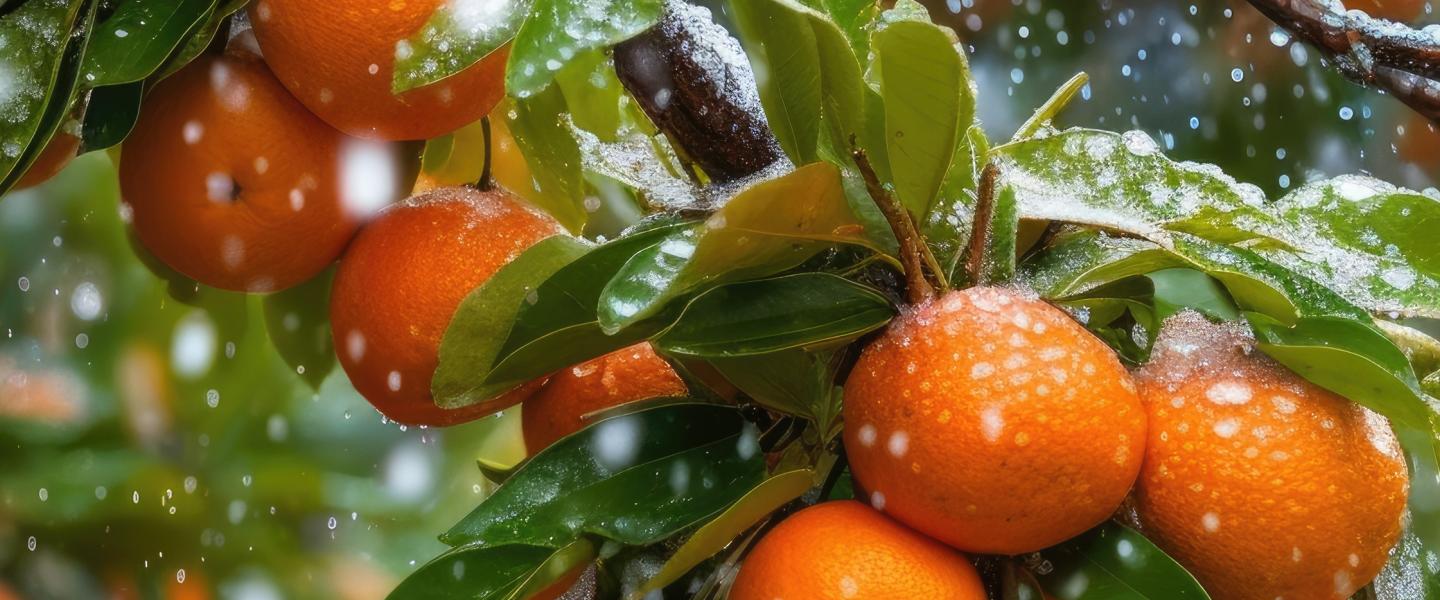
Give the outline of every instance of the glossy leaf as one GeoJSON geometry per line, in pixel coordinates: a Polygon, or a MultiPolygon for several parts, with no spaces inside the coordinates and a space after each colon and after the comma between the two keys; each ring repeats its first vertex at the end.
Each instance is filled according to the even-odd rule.
{"type": "Polygon", "coordinates": [[[678,321],[656,341],[667,352],[705,357],[751,355],[812,346],[854,338],[884,326],[895,314],[886,297],[871,289],[836,276],[822,273],[807,273],[722,286],[701,294],[687,306],[678,321]]]}
{"type": "Polygon", "coordinates": [[[432,84],[463,71],[511,41],[516,36],[531,10],[536,0],[515,0],[504,2],[461,3],[449,2],[439,4],[430,18],[419,31],[397,46],[392,87],[394,92],[399,93],[432,84]]]}
{"type": "Polygon", "coordinates": [[[732,15],[742,34],[748,56],[755,67],[760,97],[771,129],[785,152],[796,165],[815,162],[820,128],[821,82],[821,63],[814,32],[804,15],[781,2],[773,0],[746,0],[728,3],[732,15]]]}
{"type": "Polygon", "coordinates": [[[202,24],[192,32],[188,39],[166,62],[158,73],[160,78],[167,77],[180,69],[197,57],[212,43],[220,27],[229,17],[249,4],[250,0],[220,0],[216,7],[202,24]]]}
{"type": "Polygon", "coordinates": [[[197,32],[201,30],[216,7],[218,0],[125,0],[118,3],[115,12],[97,25],[85,56],[82,72],[85,84],[94,87],[137,82],[153,74],[197,32]]]}
{"type": "Polygon", "coordinates": [[[510,600],[537,598],[539,593],[576,570],[587,568],[596,558],[597,550],[592,542],[585,538],[580,538],[554,552],[519,585],[511,595],[510,600]]]}
{"type": "Polygon", "coordinates": [[[709,362],[729,381],[756,402],[778,412],[807,418],[818,422],[823,414],[816,408],[830,398],[831,390],[835,387],[833,371],[830,367],[830,353],[811,353],[796,349],[761,355],[711,358],[709,362]]]}
{"type": "Polygon", "coordinates": [[[974,94],[965,57],[956,45],[951,33],[927,21],[901,20],[887,24],[872,35],[874,58],[871,68],[884,98],[885,127],[892,181],[899,199],[919,220],[924,218],[937,198],[962,135],[974,120],[974,94]]]}
{"type": "Polygon", "coordinates": [[[513,190],[547,212],[573,233],[579,233],[589,216],[583,205],[584,185],[580,149],[565,120],[568,107],[564,96],[558,87],[514,102],[514,110],[507,112],[507,124],[533,173],[534,177],[532,188],[513,190]]]}
{"type": "Polygon", "coordinates": [[[597,136],[601,141],[612,142],[617,141],[622,119],[621,99],[624,94],[623,87],[615,73],[611,59],[605,52],[595,49],[578,55],[556,74],[556,79],[567,102],[569,113],[575,125],[597,136]]]}
{"type": "Polygon", "coordinates": [[[1097,287],[1129,277],[1142,275],[1167,268],[1183,265],[1183,260],[1151,242],[1127,237],[1118,237],[1090,229],[1075,229],[1061,234],[1052,240],[1047,248],[1033,256],[1022,265],[1020,279],[1047,299],[1061,299],[1079,296],[1097,287]]]}
{"type": "Polygon", "coordinates": [[[815,472],[806,468],[778,474],[763,481],[715,518],[700,528],[686,540],[654,575],[627,597],[634,599],[661,589],[678,580],[695,567],[724,549],[735,539],[767,516],[805,493],[815,485],[815,472]]]}
{"type": "Polygon", "coordinates": [[[273,344],[280,355],[311,387],[318,391],[320,385],[333,369],[336,361],[329,319],[329,301],[333,270],[328,270],[300,285],[266,296],[263,300],[266,329],[273,344]]]}
{"type": "Polygon", "coordinates": [[[583,534],[596,535],[628,545],[649,545],[714,516],[760,482],[765,469],[757,438],[759,433],[732,407],[703,404],[674,404],[603,420],[546,448],[526,463],[497,490],[441,537],[448,544],[482,543],[488,545],[523,543],[559,548],[583,534]]]}
{"type": "Polygon", "coordinates": [[[507,67],[506,86],[510,94],[521,99],[537,94],[549,85],[557,71],[576,56],[588,50],[608,48],[648,29],[658,21],[664,6],[663,0],[595,0],[583,2],[568,0],[534,0],[533,10],[515,35],[507,67]]]}
{"type": "Polygon", "coordinates": [[[10,53],[23,49],[33,58],[9,62],[11,71],[7,73],[14,91],[0,102],[0,195],[9,189],[42,151],[69,107],[69,100],[74,86],[79,53],[83,53],[85,36],[80,36],[80,42],[70,42],[70,33],[82,16],[83,3],[66,0],[29,0],[0,20],[0,39],[6,40],[10,53]]]}
{"type": "Polygon", "coordinates": [[[1429,429],[1433,412],[1420,395],[1418,382],[1404,354],[1379,331],[1367,323],[1344,318],[1322,317],[1303,318],[1290,327],[1284,327],[1271,319],[1252,317],[1250,321],[1261,350],[1304,378],[1374,410],[1398,424],[1419,429],[1429,429]]]}
{"type": "Polygon", "coordinates": [[[442,338],[439,351],[439,363],[432,382],[432,394],[438,406],[452,409],[484,401],[515,386],[493,385],[486,381],[486,368],[494,363],[511,329],[515,317],[530,295],[549,275],[589,251],[589,245],[568,236],[554,236],[540,241],[503,267],[494,275],[466,296],[457,309],[442,338]]]}
{"type": "Polygon", "coordinates": [[[1113,522],[1104,524],[1073,540],[1041,553],[1051,568],[1047,572],[1035,574],[1044,592],[1058,600],[1206,600],[1210,597],[1186,570],[1138,532],[1113,522]]]}
{"type": "Polygon", "coordinates": [[[497,600],[509,598],[531,573],[539,569],[554,551],[546,547],[519,544],[490,546],[472,544],[454,548],[422,566],[404,580],[386,598],[390,600],[497,600]]]}
{"type": "Polygon", "coordinates": [[[103,87],[92,91],[82,127],[82,153],[109,148],[117,145],[127,137],[138,118],[144,89],[143,81],[126,84],[103,87]]]}
{"type": "Polygon", "coordinates": [[[1192,269],[1166,269],[1146,274],[1152,286],[1152,303],[1157,321],[1162,321],[1186,309],[1195,310],[1212,318],[1227,321],[1237,320],[1240,315],[1224,288],[1214,279],[1203,273],[1192,269]]]}
{"type": "Polygon", "coordinates": [[[951,280],[958,280],[961,275],[958,271],[972,232],[978,183],[985,164],[988,160],[989,142],[980,126],[972,125],[966,132],[958,145],[939,197],[924,221],[923,233],[942,268],[951,280]]]}
{"type": "Polygon", "coordinates": [[[679,312],[664,313],[615,335],[607,335],[599,324],[597,309],[603,291],[630,260],[670,234],[690,228],[688,223],[633,234],[606,244],[557,271],[536,288],[533,305],[527,302],[520,311],[493,368],[483,377],[492,385],[511,386],[632,344],[648,337],[670,323],[679,312]]]}
{"type": "Polygon", "coordinates": [[[789,174],[753,185],[733,198],[698,229],[674,235],[626,264],[601,296],[598,313],[603,330],[612,333],[659,313],[670,301],[705,284],[711,285],[769,275],[796,266],[822,249],[836,243],[867,245],[862,226],[848,207],[837,168],[827,163],[815,163],[798,168],[789,174]]]}

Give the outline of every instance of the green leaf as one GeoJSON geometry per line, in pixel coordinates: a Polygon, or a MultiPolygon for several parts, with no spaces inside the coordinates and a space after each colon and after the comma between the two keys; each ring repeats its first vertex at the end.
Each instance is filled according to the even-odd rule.
{"type": "Polygon", "coordinates": [[[870,27],[880,15],[880,3],[876,0],[821,0],[819,3],[828,15],[840,28],[851,45],[854,55],[863,57],[869,56],[870,34],[870,27]]]}
{"type": "Polygon", "coordinates": [[[1386,416],[1398,425],[1428,430],[1434,412],[1420,395],[1419,384],[1404,354],[1371,324],[1350,319],[1329,317],[1305,317],[1288,328],[1269,318],[1247,315],[1262,351],[1306,379],[1386,416]]]}
{"type": "Polygon", "coordinates": [[[815,485],[816,472],[807,468],[778,474],[761,482],[714,519],[704,525],[688,538],[656,573],[627,597],[636,600],[680,580],[686,573],[726,548],[731,542],[768,515],[799,497],[815,485]]]}
{"type": "Polygon", "coordinates": [[[848,207],[837,168],[829,163],[812,163],[780,177],[756,184],[740,193],[695,230],[677,233],[628,262],[601,296],[598,312],[602,328],[612,333],[659,313],[670,301],[701,286],[766,276],[794,267],[821,250],[837,243],[868,245],[863,228],[848,207]]]}
{"type": "Polygon", "coordinates": [[[1194,578],[1181,566],[1138,532],[1112,522],[1103,525],[1075,539],[1040,554],[1053,567],[1045,573],[1037,573],[1036,577],[1045,593],[1059,600],[1207,600],[1209,596],[1194,578]]]}
{"type": "Polygon", "coordinates": [[[768,354],[731,357],[716,357],[708,360],[725,378],[756,402],[778,412],[803,417],[819,422],[823,412],[819,410],[830,397],[835,385],[831,358],[834,353],[812,353],[797,349],[792,349],[768,354]]]}
{"type": "MultiPolygon", "coordinates": [[[[0,48],[9,53],[24,52],[28,59],[7,62],[5,77],[13,91],[0,104],[0,195],[9,190],[46,146],[70,107],[70,99],[75,86],[79,58],[84,52],[86,36],[77,36],[75,41],[71,40],[71,31],[82,19],[81,9],[87,3],[65,0],[29,0],[0,20],[0,48]]],[[[93,8],[82,15],[88,20],[93,14],[93,8]]]]}
{"type": "Polygon", "coordinates": [[[1185,264],[1183,260],[1152,242],[1126,237],[1116,237],[1100,231],[1076,228],[1063,232],[1055,237],[1043,251],[1038,252],[1022,265],[1019,278],[1043,297],[1049,299],[1063,299],[1077,297],[1099,287],[1119,280],[1185,264]]]}
{"type": "Polygon", "coordinates": [[[450,545],[477,543],[488,545],[522,543],[558,548],[587,533],[628,545],[648,545],[667,538],[720,512],[761,481],[765,469],[756,429],[733,407],[703,404],[676,404],[605,419],[565,438],[537,454],[467,516],[440,537],[450,545]]]}
{"type": "Polygon", "coordinates": [[[534,0],[534,8],[515,36],[509,58],[506,81],[510,95],[523,99],[539,93],[549,85],[557,71],[577,55],[588,50],[608,48],[639,34],[657,23],[663,11],[663,0],[594,0],[583,2],[568,0],[534,0]]]}
{"type": "Polygon", "coordinates": [[[804,9],[776,0],[740,0],[727,3],[746,43],[747,54],[756,72],[760,96],[770,126],[780,144],[793,163],[801,165],[816,161],[821,117],[821,62],[815,33],[806,17],[799,11],[804,9]]]}
{"type": "Polygon", "coordinates": [[[175,73],[201,54],[212,42],[221,25],[233,14],[247,6],[251,0],[221,0],[218,5],[209,16],[189,37],[185,44],[169,58],[160,70],[159,78],[163,79],[175,73]]]}
{"type": "Polygon", "coordinates": [[[92,91],[82,127],[82,153],[109,148],[119,144],[129,134],[138,118],[144,89],[144,82],[103,87],[92,91]]]}
{"type": "Polygon", "coordinates": [[[923,234],[950,281],[957,281],[957,271],[972,233],[977,190],[982,171],[988,159],[989,143],[980,125],[972,125],[967,130],[956,150],[937,203],[933,206],[924,223],[923,234]]]}
{"type": "Polygon", "coordinates": [[[497,273],[466,296],[457,309],[448,326],[440,344],[438,365],[431,386],[436,405],[452,409],[485,401],[513,387],[486,384],[486,370],[496,359],[518,313],[531,292],[552,273],[583,255],[590,249],[583,241],[565,236],[554,236],[540,241],[500,269],[497,273]]]}
{"type": "Polygon", "coordinates": [[[830,274],[804,273],[718,287],[701,294],[687,306],[679,319],[655,342],[667,352],[704,357],[752,355],[850,340],[884,326],[894,315],[888,300],[881,294],[867,287],[830,274]]]}
{"type": "Polygon", "coordinates": [[[579,55],[556,74],[556,79],[566,99],[574,125],[593,134],[600,140],[609,143],[617,141],[621,123],[621,99],[625,91],[615,73],[611,59],[604,51],[590,50],[579,55]]]}
{"type": "Polygon", "coordinates": [[[873,35],[874,59],[871,66],[883,97],[887,148],[893,185],[901,202],[922,222],[937,198],[962,135],[974,120],[974,94],[966,60],[949,32],[928,22],[904,20],[887,24],[873,35]]]}
{"type": "Polygon", "coordinates": [[[1225,321],[1233,321],[1239,318],[1239,312],[1225,290],[1216,280],[1201,272],[1191,269],[1165,269],[1149,273],[1145,276],[1152,284],[1152,303],[1154,307],[1156,320],[1160,322],[1184,310],[1195,310],[1212,318],[1225,321]]]}
{"type": "Polygon", "coordinates": [[[192,35],[201,30],[216,7],[217,0],[123,0],[107,19],[97,25],[85,55],[82,71],[85,84],[94,87],[137,82],[156,72],[192,35]]]}
{"type": "Polygon", "coordinates": [[[317,391],[327,375],[333,370],[336,361],[329,320],[329,301],[334,269],[330,269],[308,281],[292,288],[268,295],[263,300],[266,329],[273,344],[287,364],[297,371],[306,382],[317,391]]]}
{"type": "Polygon", "coordinates": [[[1044,128],[1050,127],[1053,120],[1089,82],[1089,75],[1083,71],[1075,75],[1054,92],[1050,98],[1036,110],[1034,114],[1019,127],[1012,141],[1032,138],[1044,128]]]}
{"type": "Polygon", "coordinates": [[[514,110],[507,112],[507,123],[534,176],[534,190],[516,190],[525,198],[547,212],[573,233],[578,233],[588,218],[583,202],[585,193],[580,148],[565,122],[568,109],[564,95],[558,87],[514,102],[514,110]]]}
{"type": "Polygon", "coordinates": [[[518,544],[490,546],[472,544],[455,548],[426,563],[404,580],[387,596],[387,600],[497,600],[509,598],[531,574],[541,567],[554,551],[546,547],[518,544]]]}
{"type": "Polygon", "coordinates": [[[441,2],[423,27],[397,47],[392,88],[397,94],[441,81],[472,66],[513,39],[530,13],[535,0],[515,0],[504,2],[462,3],[441,2]]]}

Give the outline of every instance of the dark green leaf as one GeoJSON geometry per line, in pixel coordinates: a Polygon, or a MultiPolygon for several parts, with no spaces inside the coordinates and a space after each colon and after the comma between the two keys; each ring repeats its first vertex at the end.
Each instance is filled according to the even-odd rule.
{"type": "Polygon", "coordinates": [[[1038,252],[1022,265],[1020,279],[1047,299],[1061,299],[1079,296],[1097,287],[1129,277],[1138,276],[1166,268],[1184,265],[1184,261],[1153,243],[1128,237],[1117,237],[1090,229],[1073,229],[1057,235],[1043,251],[1038,252]]]}
{"type": "Polygon", "coordinates": [[[508,545],[488,546],[473,544],[455,548],[423,565],[403,581],[387,596],[387,600],[495,600],[506,599],[522,585],[531,573],[540,568],[555,550],[549,548],[531,545],[508,545]]]}
{"type": "Polygon", "coordinates": [[[332,371],[336,362],[329,320],[329,301],[333,270],[329,270],[295,287],[266,296],[263,301],[266,327],[269,337],[283,359],[316,391],[327,375],[332,371]]]}
{"type": "Polygon", "coordinates": [[[873,35],[874,60],[871,66],[884,100],[886,138],[892,181],[900,201],[922,222],[937,198],[962,135],[974,120],[974,94],[966,60],[948,31],[926,21],[900,20],[887,24],[873,35]]]}
{"type": "Polygon", "coordinates": [[[1419,384],[1404,354],[1377,329],[1367,323],[1351,319],[1330,317],[1303,317],[1290,327],[1286,327],[1269,318],[1247,315],[1256,334],[1259,349],[1308,380],[1376,411],[1399,425],[1428,430],[1433,412],[1420,395],[1419,384]]]}
{"type": "Polygon", "coordinates": [[[488,545],[523,543],[558,548],[587,533],[630,545],[649,545],[714,516],[762,480],[765,469],[757,438],[758,432],[732,407],[703,404],[674,404],[603,420],[546,448],[524,465],[494,493],[441,537],[448,544],[482,543],[488,545]]]}
{"type": "Polygon", "coordinates": [[[730,382],[756,402],[778,412],[803,417],[823,426],[831,415],[829,406],[836,388],[834,352],[813,353],[797,349],[792,349],[763,355],[712,358],[708,361],[730,382]]]}
{"type": "Polygon", "coordinates": [[[1041,553],[1052,569],[1035,575],[1044,591],[1058,600],[1205,600],[1210,597],[1186,570],[1138,532],[1114,523],[1107,523],[1075,539],[1041,553]]]}
{"type": "Polygon", "coordinates": [[[392,86],[394,92],[399,93],[435,83],[465,70],[513,39],[530,13],[534,0],[515,0],[506,2],[462,3],[441,2],[425,25],[397,48],[392,86]]]}
{"type": "Polygon", "coordinates": [[[1173,315],[1188,309],[1195,310],[1212,318],[1225,321],[1232,321],[1239,318],[1239,312],[1228,294],[1216,280],[1201,272],[1191,269],[1166,269],[1149,273],[1145,276],[1152,284],[1152,303],[1154,307],[1156,320],[1161,322],[1173,315]]]}
{"type": "Polygon", "coordinates": [[[543,209],[573,232],[579,232],[589,216],[583,205],[584,195],[584,180],[579,146],[565,122],[568,109],[564,95],[558,87],[515,101],[514,109],[507,114],[507,123],[534,176],[535,194],[522,190],[522,195],[543,209]]]}
{"type": "Polygon", "coordinates": [[[168,77],[200,55],[212,42],[221,25],[233,14],[246,6],[251,0],[221,0],[205,22],[193,32],[183,46],[169,58],[160,71],[160,78],[168,77]]]}
{"type": "Polygon", "coordinates": [[[686,307],[679,320],[656,341],[667,352],[705,357],[751,355],[807,347],[851,339],[884,326],[894,314],[886,297],[874,290],[833,275],[818,273],[805,273],[717,287],[700,295],[686,307]]]}
{"type": "Polygon", "coordinates": [[[577,55],[587,50],[608,48],[648,29],[658,21],[664,6],[663,0],[595,0],[583,2],[568,0],[534,0],[534,6],[529,17],[520,28],[514,39],[507,67],[507,88],[510,94],[523,99],[539,93],[549,85],[557,71],[577,55]]]}
{"type": "Polygon", "coordinates": [[[821,250],[836,244],[868,245],[863,228],[848,206],[836,166],[826,163],[812,163],[780,177],[756,184],[735,196],[696,230],[675,234],[628,262],[601,297],[598,312],[603,329],[615,332],[662,312],[673,300],[702,286],[767,276],[798,265],[821,250]]]}
{"type": "Polygon", "coordinates": [[[438,366],[432,382],[432,394],[438,406],[451,409],[482,402],[516,385],[503,386],[489,385],[486,381],[487,368],[494,363],[518,313],[532,292],[552,273],[583,255],[590,249],[583,241],[565,236],[555,236],[539,242],[506,265],[479,287],[468,294],[457,309],[441,341],[438,366]]]}
{"type": "MultiPolygon", "coordinates": [[[[8,62],[10,70],[6,76],[15,92],[0,102],[0,195],[9,190],[44,149],[70,108],[70,99],[76,84],[79,60],[84,51],[86,36],[77,36],[73,41],[70,34],[82,18],[81,8],[87,3],[65,0],[29,0],[0,20],[0,39],[5,39],[10,52],[26,52],[30,59],[8,62]]],[[[93,16],[93,8],[82,16],[87,19],[93,16]]]]}
{"type": "Polygon", "coordinates": [[[85,57],[82,71],[85,84],[94,87],[137,82],[156,72],[192,35],[201,30],[216,7],[218,0],[125,0],[119,3],[114,13],[97,25],[85,57]]]}
{"type": "Polygon", "coordinates": [[[82,153],[104,149],[117,145],[129,134],[138,118],[144,87],[143,81],[134,83],[103,87],[92,91],[82,127],[82,153]]]}

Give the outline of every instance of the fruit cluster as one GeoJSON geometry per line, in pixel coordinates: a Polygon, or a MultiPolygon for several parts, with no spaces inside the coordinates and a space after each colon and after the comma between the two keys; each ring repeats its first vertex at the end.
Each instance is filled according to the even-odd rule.
{"type": "Polygon", "coordinates": [[[1119,513],[1192,572],[1214,599],[1347,598],[1378,575],[1400,534],[1409,480],[1398,442],[1384,418],[1306,381],[1259,354],[1240,325],[1212,323],[1197,313],[1185,312],[1166,321],[1150,362],[1132,376],[1109,348],[1067,314],[1021,290],[981,286],[950,293],[910,309],[865,350],[845,384],[844,439],[860,502],[838,501],[810,507],[785,520],[758,543],[738,575],[731,598],[984,598],[974,567],[958,553],[1018,555],[1053,547],[1119,513]]]}

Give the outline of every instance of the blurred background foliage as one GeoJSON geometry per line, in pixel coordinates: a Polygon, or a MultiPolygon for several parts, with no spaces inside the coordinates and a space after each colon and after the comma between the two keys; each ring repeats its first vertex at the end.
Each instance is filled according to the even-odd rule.
{"type": "MultiPolygon", "coordinates": [[[[304,357],[283,360],[265,327],[264,299],[167,283],[138,258],[124,227],[111,155],[92,152],[40,188],[10,194],[0,208],[0,598],[381,598],[407,573],[445,547],[433,537],[467,512],[490,488],[475,464],[477,457],[519,457],[516,412],[444,431],[402,427],[382,420],[326,360],[303,373],[304,357]]],[[[1076,71],[1088,71],[1091,82],[1060,120],[1063,125],[1146,130],[1172,157],[1213,163],[1275,196],[1313,179],[1360,171],[1419,190],[1434,186],[1440,173],[1440,135],[1395,100],[1344,82],[1312,51],[1291,40],[1243,2],[947,0],[927,2],[936,20],[953,27],[965,41],[979,89],[979,115],[992,139],[1006,139],[1053,90],[1076,71]]],[[[593,224],[591,233],[611,233],[634,216],[622,197],[593,224]]],[[[1431,3],[1396,0],[1411,7],[1417,25],[1435,20],[1431,3]]],[[[287,324],[282,313],[278,331],[310,327],[304,318],[287,324]]],[[[728,19],[722,2],[711,3],[719,18],[728,19]]]]}

